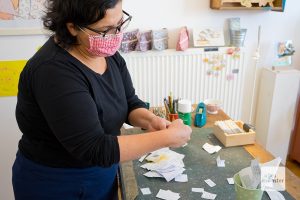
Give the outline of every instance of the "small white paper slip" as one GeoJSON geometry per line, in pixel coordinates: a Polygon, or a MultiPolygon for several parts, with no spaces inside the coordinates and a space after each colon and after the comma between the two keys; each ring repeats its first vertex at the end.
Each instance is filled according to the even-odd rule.
{"type": "Polygon", "coordinates": [[[227,178],[228,184],[232,184],[230,185],[234,184],[234,179],[232,178],[227,178]]]}
{"type": "Polygon", "coordinates": [[[140,188],[141,191],[143,195],[147,195],[151,194],[151,192],[149,188],[140,188]]]}
{"type": "Polygon", "coordinates": [[[225,160],[221,160],[219,155],[216,160],[218,168],[219,167],[225,167],[225,160]]]}
{"type": "Polygon", "coordinates": [[[192,188],[192,190],[191,188],[192,192],[196,192],[200,193],[204,192],[204,189],[202,188],[192,188]]]}
{"type": "Polygon", "coordinates": [[[123,124],[124,129],[129,129],[134,128],[134,127],[128,124],[124,123],[123,124]]]}
{"type": "Polygon", "coordinates": [[[152,178],[153,177],[164,177],[158,173],[153,171],[148,171],[150,172],[145,172],[147,173],[143,174],[144,176],[152,178]]]}
{"type": "Polygon", "coordinates": [[[178,182],[188,182],[188,178],[187,174],[182,174],[180,175],[176,177],[175,176],[175,181],[178,182]]]}
{"type": "Polygon", "coordinates": [[[206,143],[201,147],[210,154],[217,152],[221,149],[221,147],[217,145],[217,146],[212,145],[207,143],[206,143]]]}
{"type": "Polygon", "coordinates": [[[180,197],[179,193],[176,193],[169,190],[164,190],[160,189],[156,196],[158,198],[166,200],[178,200],[180,197]]]}
{"type": "Polygon", "coordinates": [[[269,196],[271,200],[285,200],[284,196],[279,192],[274,190],[275,191],[266,191],[269,196]]]}
{"type": "Polygon", "coordinates": [[[188,145],[188,143],[185,143],[185,144],[181,146],[184,147],[188,145]]]}
{"type": "Polygon", "coordinates": [[[214,200],[215,199],[217,195],[215,194],[204,191],[201,197],[201,198],[206,199],[214,200]]]}
{"type": "Polygon", "coordinates": [[[144,162],[142,161],[146,158],[147,154],[143,156],[139,159],[139,162],[144,162]]]}
{"type": "Polygon", "coordinates": [[[216,184],[210,179],[206,179],[205,181],[210,187],[214,187],[216,184]]]}

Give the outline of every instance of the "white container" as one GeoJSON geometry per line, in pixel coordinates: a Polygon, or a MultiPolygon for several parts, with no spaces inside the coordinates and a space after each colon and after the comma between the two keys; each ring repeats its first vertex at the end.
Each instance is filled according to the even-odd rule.
{"type": "Polygon", "coordinates": [[[215,99],[206,99],[204,102],[205,106],[206,104],[207,112],[210,114],[217,114],[222,104],[223,103],[219,100],[215,99]]]}
{"type": "Polygon", "coordinates": [[[179,101],[178,104],[178,112],[185,113],[190,113],[192,112],[192,108],[191,101],[189,100],[183,99],[179,101]]]}

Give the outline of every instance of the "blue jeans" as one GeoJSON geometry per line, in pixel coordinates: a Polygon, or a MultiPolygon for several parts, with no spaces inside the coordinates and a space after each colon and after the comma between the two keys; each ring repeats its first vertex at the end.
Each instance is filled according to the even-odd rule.
{"type": "Polygon", "coordinates": [[[118,168],[117,163],[109,168],[93,167],[81,169],[71,168],[54,168],[41,165],[34,162],[26,158],[18,151],[12,170],[12,179],[15,198],[17,200],[60,200],[81,200],[85,199],[92,200],[109,200],[118,199],[117,190],[117,181],[116,176],[118,168]]]}

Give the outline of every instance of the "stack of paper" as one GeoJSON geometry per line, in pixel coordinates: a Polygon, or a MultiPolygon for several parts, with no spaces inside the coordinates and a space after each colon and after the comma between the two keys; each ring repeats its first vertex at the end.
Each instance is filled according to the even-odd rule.
{"type": "MultiPolygon", "coordinates": [[[[141,167],[150,171],[144,174],[145,176],[150,177],[164,177],[168,182],[177,177],[182,175],[182,174],[185,170],[183,161],[184,155],[177,153],[173,151],[168,148],[164,148],[153,152],[151,152],[151,154],[145,158],[149,162],[141,166],[141,167]]],[[[179,181],[183,182],[187,182],[187,177],[181,177],[180,176],[179,181]]]]}
{"type": "Polygon", "coordinates": [[[220,127],[223,131],[224,132],[228,134],[233,134],[246,132],[244,130],[237,126],[237,124],[232,120],[225,120],[223,121],[216,121],[215,124],[216,125],[220,127]]]}
{"type": "Polygon", "coordinates": [[[156,196],[158,198],[166,200],[178,200],[180,197],[179,193],[176,193],[169,190],[164,190],[160,189],[156,196]]]}
{"type": "Polygon", "coordinates": [[[216,146],[206,143],[201,147],[210,154],[218,152],[221,148],[219,145],[216,145],[216,146]]]}

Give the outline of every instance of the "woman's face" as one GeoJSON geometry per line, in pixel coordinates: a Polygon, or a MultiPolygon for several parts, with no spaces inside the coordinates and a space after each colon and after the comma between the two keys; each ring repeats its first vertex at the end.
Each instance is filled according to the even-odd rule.
{"type": "MultiPolygon", "coordinates": [[[[97,22],[88,26],[90,28],[97,31],[98,32],[105,32],[112,29],[112,30],[116,27],[121,24],[123,20],[123,16],[122,5],[121,1],[119,1],[114,8],[106,10],[106,14],[105,14],[104,18],[97,22]]],[[[89,34],[93,35],[97,35],[98,34],[94,32],[87,29],[85,29],[89,34]]],[[[114,33],[112,32],[108,32],[108,34],[114,33]]]]}
{"type": "MultiPolygon", "coordinates": [[[[88,27],[92,29],[97,30],[97,32],[104,32],[108,30],[116,27],[121,24],[123,20],[122,1],[119,1],[114,8],[108,9],[106,11],[104,18],[95,23],[88,26],[88,27]]],[[[89,40],[88,35],[99,35],[99,34],[86,28],[81,28],[85,31],[79,30],[81,29],[72,30],[72,28],[68,27],[71,34],[77,37],[77,40],[79,44],[79,48],[86,49],[89,47],[89,40]]],[[[106,33],[111,35],[111,32],[106,33]]],[[[69,26],[68,23],[67,26],[69,26]]]]}

